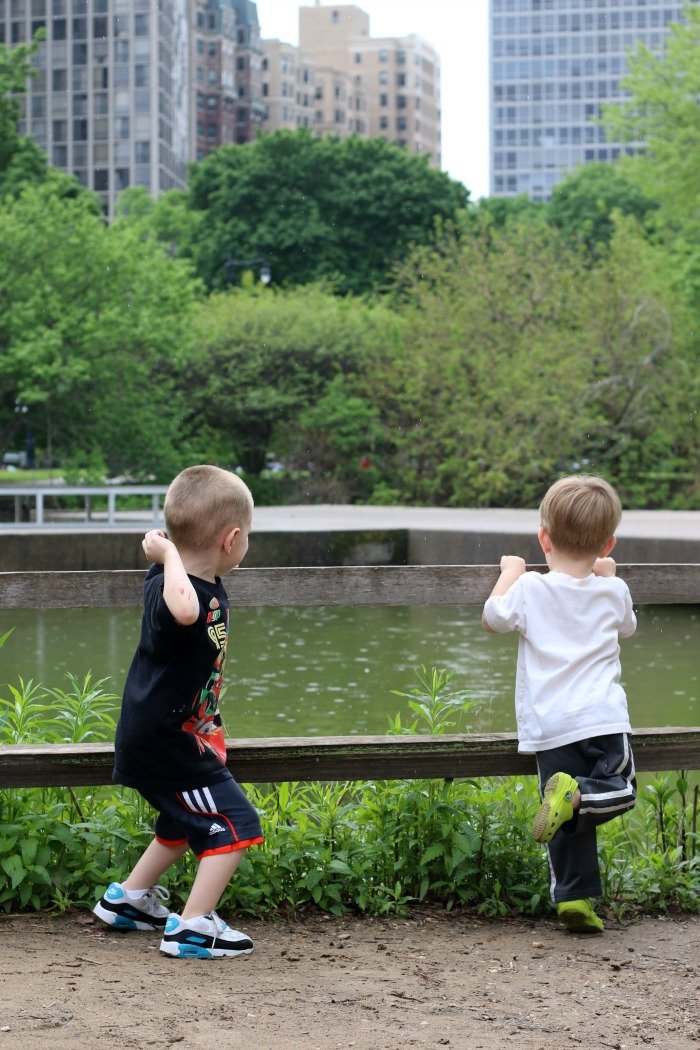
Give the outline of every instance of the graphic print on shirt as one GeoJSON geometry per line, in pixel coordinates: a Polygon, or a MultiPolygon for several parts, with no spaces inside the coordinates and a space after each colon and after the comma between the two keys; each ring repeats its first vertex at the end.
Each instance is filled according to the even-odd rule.
{"type": "Polygon", "coordinates": [[[219,600],[215,597],[210,600],[207,616],[207,632],[212,642],[218,651],[208,680],[205,686],[194,698],[194,713],[183,723],[182,730],[193,735],[201,755],[207,747],[216,754],[223,765],[226,761],[226,752],[223,728],[219,712],[219,701],[228,636],[228,610],[220,608],[219,600]]]}

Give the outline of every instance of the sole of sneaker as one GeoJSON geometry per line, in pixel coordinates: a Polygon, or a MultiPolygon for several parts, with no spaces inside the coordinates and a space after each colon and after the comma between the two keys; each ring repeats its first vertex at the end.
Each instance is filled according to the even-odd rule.
{"type": "Polygon", "coordinates": [[[568,907],[559,909],[557,913],[558,921],[568,932],[586,934],[601,934],[604,930],[604,924],[590,907],[584,908],[573,904],[568,907]]]}
{"type": "Polygon", "coordinates": [[[231,949],[209,948],[172,941],[162,941],[160,947],[161,953],[174,957],[185,958],[197,958],[201,959],[210,958],[234,957],[249,955],[253,952],[253,948],[238,950],[231,949]]]}
{"type": "Polygon", "coordinates": [[[115,913],[104,908],[99,901],[92,910],[95,915],[103,922],[116,930],[123,932],[136,931],[153,932],[157,930],[162,930],[162,927],[157,927],[152,923],[145,920],[135,919],[115,913]]]}
{"type": "Polygon", "coordinates": [[[570,796],[567,800],[566,794],[571,795],[578,785],[572,778],[562,774],[554,774],[545,785],[543,801],[533,821],[532,830],[533,836],[537,842],[545,844],[550,841],[562,825],[574,816],[570,796]],[[560,776],[566,776],[560,785],[560,776]]]}

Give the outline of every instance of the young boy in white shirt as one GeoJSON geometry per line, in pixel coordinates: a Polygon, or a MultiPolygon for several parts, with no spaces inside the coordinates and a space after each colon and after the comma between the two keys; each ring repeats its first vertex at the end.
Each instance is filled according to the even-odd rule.
{"type": "Polygon", "coordinates": [[[627,584],[615,576],[616,565],[610,557],[621,515],[621,504],[615,490],[602,479],[590,476],[571,476],[560,479],[548,490],[541,504],[538,537],[550,572],[528,572],[522,557],[502,556],[500,576],[484,607],[482,622],[487,631],[499,633],[515,630],[520,634],[516,678],[516,711],[519,751],[536,753],[542,803],[533,823],[534,839],[547,845],[551,876],[550,891],[560,922],[570,931],[600,933],[605,927],[588,900],[601,894],[595,827],[634,807],[636,792],[634,763],[628,736],[631,731],[625,694],[620,684],[619,639],[633,635],[637,625],[627,584]]]}

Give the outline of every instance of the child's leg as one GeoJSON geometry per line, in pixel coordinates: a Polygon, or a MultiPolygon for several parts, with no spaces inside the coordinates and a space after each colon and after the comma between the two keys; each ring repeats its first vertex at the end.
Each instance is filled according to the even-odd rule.
{"type": "Polygon", "coordinates": [[[618,816],[634,806],[636,799],[636,785],[634,761],[627,734],[613,734],[594,738],[585,742],[591,763],[588,775],[577,777],[581,794],[581,799],[578,816],[579,828],[594,828],[618,816]]]}
{"type": "MultiPolygon", "coordinates": [[[[601,891],[595,827],[579,827],[578,811],[574,810],[573,818],[563,824],[547,845],[550,874],[550,892],[553,903],[599,896],[601,891]]],[[[565,772],[577,780],[589,773],[590,763],[587,759],[583,741],[537,753],[538,774],[541,795],[547,782],[555,773],[565,772]]]]}
{"type": "Polygon", "coordinates": [[[627,734],[615,734],[576,742],[537,754],[541,792],[549,778],[556,772],[564,771],[576,779],[582,797],[572,819],[565,823],[548,844],[551,895],[554,903],[599,896],[602,891],[597,854],[596,827],[633,807],[635,799],[634,764],[627,734]]]}
{"type": "Polygon", "coordinates": [[[181,913],[183,920],[197,916],[210,913],[214,911],[228,883],[237,869],[246,851],[245,847],[229,852],[203,857],[200,861],[191,892],[181,913]]]}
{"type": "Polygon", "coordinates": [[[188,848],[187,842],[178,842],[174,844],[167,844],[154,838],[144,852],[128,877],[121,885],[126,889],[132,891],[150,888],[156,884],[165,871],[185,854],[188,848]]]}

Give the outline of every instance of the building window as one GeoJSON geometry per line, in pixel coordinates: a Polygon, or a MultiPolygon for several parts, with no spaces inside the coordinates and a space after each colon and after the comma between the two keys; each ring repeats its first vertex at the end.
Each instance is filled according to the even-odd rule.
{"type": "Polygon", "coordinates": [[[135,158],[136,164],[146,164],[150,163],[150,141],[135,141],[135,158]]]}
{"type": "Polygon", "coordinates": [[[150,86],[150,68],[146,65],[141,64],[134,67],[135,83],[136,87],[146,88],[150,86]]]}

